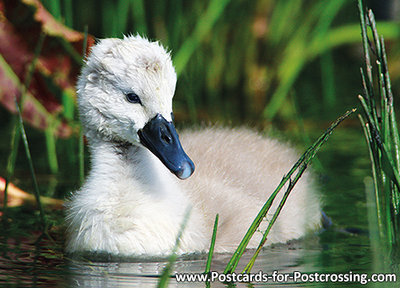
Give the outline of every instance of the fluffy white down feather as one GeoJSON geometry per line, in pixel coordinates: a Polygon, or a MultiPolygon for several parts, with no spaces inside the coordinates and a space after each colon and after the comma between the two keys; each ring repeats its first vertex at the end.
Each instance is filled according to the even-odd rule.
{"type": "MultiPolygon", "coordinates": [[[[81,118],[91,151],[91,171],[83,186],[72,195],[67,205],[67,252],[104,252],[119,255],[168,255],[173,247],[187,207],[193,208],[181,241],[178,253],[188,253],[208,250],[215,215],[219,212],[220,217],[216,245],[216,252],[234,251],[253,219],[285,174],[299,157],[292,148],[273,139],[264,138],[247,129],[210,128],[180,132],[183,148],[196,165],[196,172],[187,180],[179,180],[146,148],[141,145],[137,132],[158,113],[171,122],[172,102],[176,81],[176,76],[169,53],[159,44],[137,36],[130,36],[123,39],[104,39],[94,46],[78,81],[78,100],[81,118]],[[124,96],[132,91],[139,95],[143,105],[129,103],[124,96]]],[[[305,173],[291,194],[269,235],[267,244],[283,242],[304,236],[307,231],[317,228],[321,223],[320,198],[314,186],[314,182],[309,173],[305,173]]],[[[256,247],[262,235],[258,231],[248,247],[256,247]]],[[[271,212],[262,225],[266,226],[282,196],[278,196],[271,212]]]]}

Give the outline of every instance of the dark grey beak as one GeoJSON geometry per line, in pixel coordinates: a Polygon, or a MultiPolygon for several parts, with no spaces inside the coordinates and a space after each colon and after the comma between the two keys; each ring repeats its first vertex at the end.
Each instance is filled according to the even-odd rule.
{"type": "Polygon", "coordinates": [[[185,179],[191,176],[195,170],[194,164],[184,151],[179,140],[179,138],[175,128],[172,122],[168,122],[161,114],[157,114],[154,118],[149,121],[142,129],[137,132],[140,139],[141,144],[147,148],[162,161],[163,164],[174,174],[181,179],[185,179]]]}

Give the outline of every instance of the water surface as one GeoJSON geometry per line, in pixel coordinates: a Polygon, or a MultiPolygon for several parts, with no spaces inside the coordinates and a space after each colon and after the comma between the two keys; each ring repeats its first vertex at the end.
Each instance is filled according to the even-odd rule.
{"type": "MultiPolygon", "coordinates": [[[[271,274],[276,271],[282,274],[293,275],[294,271],[300,271],[306,273],[374,273],[383,272],[379,262],[380,256],[375,254],[370,245],[364,181],[370,174],[370,166],[366,147],[360,131],[353,128],[343,128],[337,131],[318,156],[323,169],[317,173],[324,202],[324,210],[333,222],[331,227],[316,232],[304,238],[285,245],[276,245],[263,249],[253,269],[255,273],[261,270],[265,273],[271,274]]],[[[51,240],[46,236],[41,237],[40,227],[36,220],[37,212],[27,208],[10,208],[8,221],[0,232],[0,286],[5,285],[12,287],[154,287],[168,259],[89,259],[85,257],[71,257],[63,253],[63,228],[60,224],[61,211],[48,212],[48,216],[55,225],[50,231],[51,240]]],[[[276,283],[269,281],[262,283],[237,283],[235,287],[279,287],[372,287],[372,283],[364,285],[357,282],[347,283],[295,283],[291,281],[283,283],[276,283]]],[[[205,270],[206,255],[192,255],[179,258],[174,267],[174,273],[201,273],[205,270]]],[[[54,178],[41,177],[42,186],[53,185],[51,189],[73,189],[77,184],[59,181],[54,184],[54,178]]],[[[231,255],[227,254],[218,254],[213,257],[212,271],[223,271],[231,255]]],[[[206,283],[178,283],[173,276],[170,280],[170,287],[206,287],[206,283]]],[[[237,271],[240,272],[252,254],[246,253],[237,271]]],[[[217,281],[211,283],[211,287],[228,287],[217,281]]],[[[376,284],[380,287],[391,287],[390,283],[376,284]]]]}

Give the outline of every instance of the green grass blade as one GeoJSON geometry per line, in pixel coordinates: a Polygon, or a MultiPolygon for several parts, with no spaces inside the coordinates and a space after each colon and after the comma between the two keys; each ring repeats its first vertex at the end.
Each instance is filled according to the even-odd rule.
{"type": "Polygon", "coordinates": [[[367,112],[369,111],[367,104],[362,96],[359,96],[359,99],[363,107],[366,116],[371,129],[372,138],[376,143],[381,152],[382,168],[389,178],[395,183],[398,188],[400,188],[400,176],[396,168],[393,160],[391,156],[388,152],[387,145],[383,142],[381,134],[378,127],[373,120],[371,114],[367,112]]]}
{"type": "Polygon", "coordinates": [[[182,235],[187,223],[190,216],[191,211],[190,207],[186,209],[180,229],[176,238],[176,241],[171,254],[169,258],[169,260],[162,273],[159,279],[157,287],[159,288],[163,288],[168,286],[169,281],[171,277],[170,275],[173,268],[173,266],[177,258],[177,254],[176,253],[179,247],[180,242],[182,235]]]}
{"type": "Polygon", "coordinates": [[[205,272],[204,273],[206,274],[210,272],[211,263],[215,245],[217,231],[219,216],[219,214],[216,214],[213,230],[213,232],[211,240],[210,247],[206,264],[205,272]]]}
{"type": "Polygon", "coordinates": [[[367,86],[370,93],[373,93],[373,83],[372,72],[372,68],[369,51],[366,23],[367,18],[365,16],[363,1],[362,0],[358,0],[358,4],[360,17],[360,21],[362,38],[363,47],[365,63],[366,63],[366,67],[368,82],[367,81],[368,86],[367,86]]]}
{"type": "Polygon", "coordinates": [[[263,234],[263,236],[256,250],[251,259],[246,266],[243,271],[243,273],[250,273],[253,266],[257,257],[258,257],[259,253],[266,242],[267,241],[267,237],[270,231],[281,211],[288,197],[296,184],[305,171],[307,167],[307,163],[303,163],[305,164],[302,164],[293,181],[290,179],[288,188],[287,189],[278,206],[266,230],[263,234]]]}
{"type": "MultiPolygon", "coordinates": [[[[364,90],[367,100],[360,96],[359,97],[366,119],[360,118],[368,144],[371,159],[376,201],[376,211],[378,222],[377,227],[381,239],[384,256],[400,254],[400,240],[398,236],[400,232],[400,223],[399,219],[400,211],[400,202],[399,147],[400,137],[396,122],[393,104],[393,98],[387,64],[386,55],[383,38],[378,36],[374,15],[370,9],[367,14],[368,18],[366,16],[363,5],[363,1],[359,0],[360,18],[367,75],[366,80],[362,72],[364,90]],[[369,50],[373,51],[376,59],[377,69],[376,75],[373,74],[369,50]],[[373,43],[369,42],[367,36],[367,27],[370,28],[373,39],[373,43]],[[377,88],[376,94],[373,86],[374,76],[376,76],[377,88]],[[379,108],[373,103],[380,103],[379,108]],[[380,118],[376,117],[380,114],[380,118]]],[[[398,258],[396,255],[393,259],[398,258]]]]}
{"type": "Polygon", "coordinates": [[[372,94],[371,96],[368,88],[365,76],[364,71],[361,67],[360,70],[360,71],[362,79],[362,83],[364,94],[366,98],[366,101],[368,105],[364,106],[368,109],[368,113],[371,114],[376,124],[377,122],[378,124],[377,108],[376,110],[375,100],[372,94]]]}
{"type": "Polygon", "coordinates": [[[63,114],[66,119],[71,121],[74,117],[75,107],[75,105],[73,97],[74,96],[69,93],[64,91],[62,94],[62,98],[63,114]]]}
{"type": "MultiPolygon", "coordinates": [[[[384,142],[388,144],[390,143],[389,140],[390,133],[389,124],[389,115],[387,99],[386,94],[383,77],[384,77],[382,71],[382,66],[381,62],[377,60],[376,63],[378,70],[378,86],[379,96],[381,100],[381,131],[384,142]]],[[[378,124],[375,126],[379,126],[379,122],[375,122],[378,124]]]]}
{"type": "Polygon", "coordinates": [[[17,129],[18,125],[16,116],[13,116],[12,121],[14,123],[13,126],[10,144],[10,151],[11,151],[8,157],[6,170],[5,185],[4,191],[3,206],[3,219],[7,219],[6,215],[8,199],[8,193],[7,193],[10,180],[10,179],[14,173],[15,165],[16,160],[18,152],[20,135],[20,131],[21,130],[17,129]]]}
{"type": "Polygon", "coordinates": [[[34,55],[32,61],[28,67],[27,72],[26,70],[26,75],[23,87],[22,86],[21,98],[19,101],[19,107],[21,107],[21,111],[23,111],[24,107],[24,103],[25,97],[31,83],[35,69],[38,58],[43,46],[44,40],[46,36],[44,32],[42,32],[39,37],[38,42],[35,48],[34,55]]]}
{"type": "Polygon", "coordinates": [[[288,34],[294,29],[295,25],[293,22],[295,21],[296,17],[293,17],[293,15],[298,15],[298,13],[301,13],[301,6],[303,1],[293,0],[288,1],[275,1],[274,6],[269,25],[271,31],[275,31],[270,36],[268,40],[270,40],[272,44],[277,44],[284,38],[289,36],[288,34]],[[282,21],[283,18],[286,21],[282,21]]]}
{"type": "MultiPolygon", "coordinates": [[[[283,178],[278,186],[261,209],[256,217],[236,250],[227,265],[224,271],[225,274],[234,272],[246,248],[248,243],[252,237],[270,208],[275,198],[279,192],[286,183],[288,181],[292,182],[291,177],[299,167],[306,167],[321,147],[328,139],[330,135],[337,126],[345,119],[355,112],[355,109],[351,110],[352,111],[347,111],[344,115],[340,117],[326,130],[324,134],[319,137],[317,141],[315,141],[313,145],[306,150],[306,151],[294,165],[285,177],[283,178]]],[[[299,177],[303,173],[300,171],[304,168],[299,169],[300,172],[299,177]]],[[[267,237],[268,232],[264,236],[267,237]]],[[[264,237],[263,238],[264,242],[262,245],[265,243],[264,237]]],[[[285,203],[283,201],[282,205],[285,203]]],[[[277,210],[279,215],[279,211],[277,210]]]]}
{"type": "Polygon", "coordinates": [[[380,130],[379,125],[377,125],[375,124],[380,122],[375,122],[373,117],[370,112],[371,110],[368,105],[364,98],[360,94],[358,97],[364,110],[364,112],[368,121],[368,122],[371,126],[372,131],[375,132],[380,133],[380,130]]]}
{"type": "Polygon", "coordinates": [[[52,126],[48,126],[45,131],[46,145],[48,158],[50,170],[52,174],[57,174],[59,170],[57,157],[56,148],[56,140],[54,134],[54,129],[52,126]]]}
{"type": "Polygon", "coordinates": [[[27,138],[23,123],[21,112],[18,103],[15,98],[15,104],[16,106],[19,123],[18,127],[20,130],[28,162],[31,175],[33,181],[34,189],[34,194],[36,199],[40,214],[40,218],[43,226],[43,229],[46,230],[47,228],[47,223],[43,208],[41,202],[40,198],[40,194],[35,172],[31,155],[27,138]]]}
{"type": "Polygon", "coordinates": [[[379,60],[380,59],[382,58],[382,52],[381,45],[376,26],[375,18],[373,13],[372,10],[369,10],[368,12],[368,16],[369,22],[371,29],[374,41],[376,51],[375,52],[379,60]]]}
{"type": "Polygon", "coordinates": [[[387,99],[390,127],[390,134],[392,142],[392,151],[396,167],[399,172],[400,170],[400,135],[397,127],[397,123],[394,109],[393,104],[393,95],[391,87],[391,82],[388,67],[384,41],[382,36],[380,39],[382,50],[383,69],[384,73],[384,78],[385,88],[387,99]]]}
{"type": "Polygon", "coordinates": [[[368,144],[368,148],[371,162],[371,166],[373,178],[374,188],[375,194],[373,198],[375,199],[376,213],[379,233],[381,241],[383,241],[385,233],[383,219],[382,205],[380,203],[381,196],[380,195],[380,190],[378,184],[380,180],[376,171],[380,171],[379,165],[377,161],[377,156],[375,155],[376,149],[374,149],[374,144],[370,130],[370,126],[365,121],[361,115],[358,115],[364,134],[368,144]]]}

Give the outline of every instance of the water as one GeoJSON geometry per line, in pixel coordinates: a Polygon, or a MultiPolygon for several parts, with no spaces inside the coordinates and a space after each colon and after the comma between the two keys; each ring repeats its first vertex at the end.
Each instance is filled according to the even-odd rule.
{"type": "MultiPolygon", "coordinates": [[[[10,240],[7,245],[2,245],[2,255],[0,265],[0,282],[22,287],[143,287],[154,287],[157,283],[166,261],[157,259],[122,261],[91,261],[83,259],[72,259],[62,254],[60,250],[55,250],[51,248],[54,244],[44,241],[35,245],[27,239],[23,239],[17,244],[10,240]]],[[[351,271],[355,273],[364,273],[371,270],[371,259],[368,238],[364,235],[352,235],[347,233],[333,232],[325,232],[321,234],[312,236],[300,241],[295,241],[288,245],[277,245],[264,249],[252,271],[256,273],[261,270],[265,273],[272,274],[275,270],[282,274],[292,275],[293,271],[328,273],[343,273],[351,271]],[[331,239],[336,241],[327,241],[331,239]]],[[[180,273],[202,273],[205,268],[205,255],[198,255],[177,260],[174,267],[174,271],[180,273]]],[[[220,254],[214,257],[212,271],[222,271],[229,259],[230,255],[220,254]]],[[[173,277],[170,282],[170,287],[205,287],[205,283],[177,283],[173,277]]],[[[311,283],[295,284],[287,283],[279,287],[297,287],[301,286],[308,287],[311,283]]],[[[274,286],[278,283],[270,282],[264,283],[254,283],[253,287],[274,286]]],[[[225,287],[227,286],[217,281],[212,283],[212,287],[225,287]]],[[[245,264],[249,258],[250,252],[243,257],[245,264]]],[[[247,284],[242,283],[236,287],[248,287],[247,284]]],[[[359,286],[353,283],[354,287],[359,286]]],[[[239,268],[243,268],[242,264],[239,268]]]]}
{"type": "MultiPolygon", "coordinates": [[[[320,174],[320,188],[324,198],[324,210],[334,223],[329,229],[318,231],[306,238],[294,241],[287,245],[276,245],[263,249],[252,271],[256,273],[261,270],[270,275],[275,271],[283,275],[293,276],[294,270],[306,273],[374,273],[383,272],[379,265],[379,257],[370,246],[368,231],[368,221],[365,197],[364,179],[370,175],[370,166],[366,147],[360,131],[352,128],[338,129],[319,155],[319,161],[325,169],[320,174]]],[[[51,240],[46,236],[40,238],[39,227],[35,217],[35,212],[26,208],[18,208],[9,210],[10,220],[0,233],[0,286],[6,285],[12,287],[155,287],[168,259],[88,259],[84,257],[73,258],[63,253],[63,228],[59,224],[62,216],[60,211],[47,212],[51,221],[56,226],[50,229],[51,240]]],[[[360,282],[344,283],[294,283],[290,281],[283,283],[269,281],[262,283],[239,283],[230,287],[276,287],[279,283],[279,287],[372,287],[372,283],[363,286],[360,282]]],[[[201,273],[205,270],[206,255],[191,255],[179,258],[174,267],[176,273],[201,273]]],[[[231,255],[227,254],[214,255],[212,267],[212,271],[223,271],[231,255]]],[[[206,283],[178,283],[175,278],[170,278],[170,287],[206,287],[206,283]]],[[[252,254],[246,253],[238,270],[240,272],[252,254]]],[[[222,283],[217,281],[211,283],[211,287],[229,287],[222,283]]],[[[387,282],[377,287],[391,287],[387,282]]],[[[68,189],[64,183],[57,183],[64,189],[68,189]]],[[[54,187],[54,180],[49,181],[54,187]]]]}

